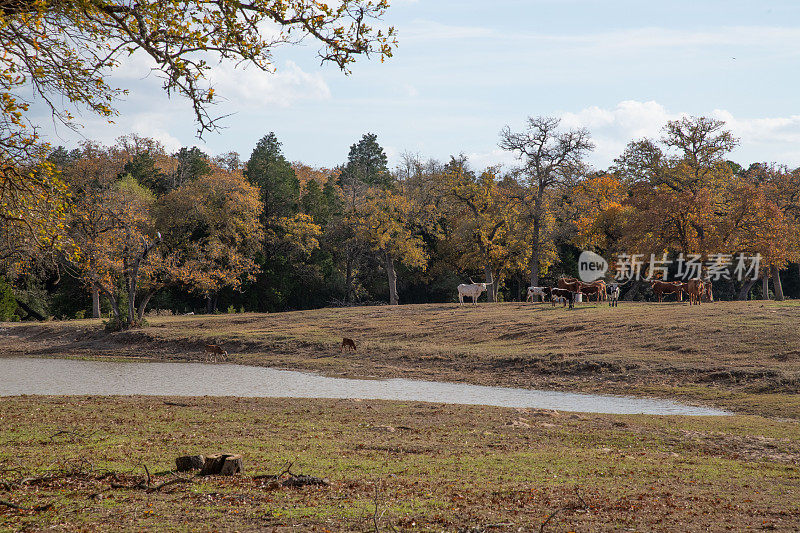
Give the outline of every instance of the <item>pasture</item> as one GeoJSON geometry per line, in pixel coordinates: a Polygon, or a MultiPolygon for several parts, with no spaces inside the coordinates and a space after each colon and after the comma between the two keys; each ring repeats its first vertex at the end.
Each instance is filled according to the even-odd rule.
{"type": "Polygon", "coordinates": [[[782,421],[753,416],[705,417],[611,416],[405,402],[213,398],[102,398],[16,397],[0,399],[0,499],[27,508],[50,505],[46,510],[15,510],[0,505],[0,530],[111,531],[471,531],[687,531],[754,530],[795,531],[800,527],[800,437],[796,421],[782,421]],[[245,472],[234,477],[198,478],[151,492],[130,487],[145,481],[147,465],[154,486],[169,480],[177,454],[237,451],[245,456],[245,472]],[[292,461],[291,472],[328,479],[329,486],[276,487],[257,475],[279,474],[292,461]]]}
{"type": "Polygon", "coordinates": [[[747,413],[800,419],[800,305],[794,301],[715,302],[694,306],[669,300],[663,303],[623,302],[615,309],[604,303],[580,303],[573,311],[545,304],[505,303],[461,307],[457,304],[438,304],[320,309],[285,313],[152,317],[148,328],[106,335],[96,320],[14,325],[0,339],[0,352],[10,355],[147,358],[162,360],[203,360],[205,344],[217,344],[229,352],[231,362],[317,371],[330,375],[356,377],[400,377],[522,387],[657,396],[692,401],[747,413]],[[340,351],[343,336],[356,340],[357,351],[340,351]]]}
{"type": "Polygon", "coordinates": [[[739,415],[726,417],[626,416],[404,402],[235,398],[103,397],[10,397],[0,399],[0,500],[22,508],[0,504],[0,530],[73,530],[400,531],[618,531],[797,530],[800,526],[800,449],[798,382],[800,359],[799,306],[793,302],[720,302],[700,305],[621,302],[619,307],[584,302],[571,310],[544,304],[502,303],[460,307],[456,304],[328,309],[288,313],[153,317],[149,328],[106,335],[96,320],[9,325],[0,337],[0,351],[7,355],[202,361],[206,344],[220,344],[234,362],[313,370],[332,375],[406,377],[556,389],[658,396],[734,409],[739,415]],[[149,492],[135,486],[146,481],[151,487],[175,478],[169,472],[177,455],[223,451],[244,454],[246,473],[230,478],[196,478],[149,492]],[[258,475],[280,474],[290,462],[292,473],[326,478],[327,486],[279,487],[258,475]],[[340,351],[343,336],[354,339],[358,350],[340,351]]]}

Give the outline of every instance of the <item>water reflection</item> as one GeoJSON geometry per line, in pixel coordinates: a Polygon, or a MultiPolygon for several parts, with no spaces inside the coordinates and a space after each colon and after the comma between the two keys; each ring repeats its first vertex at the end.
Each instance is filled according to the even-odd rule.
{"type": "Polygon", "coordinates": [[[0,358],[0,395],[38,394],[43,395],[149,395],[274,397],[400,400],[526,408],[538,408],[582,412],[623,414],[696,415],[726,415],[731,413],[716,409],[691,406],[667,400],[584,394],[400,379],[374,380],[331,378],[309,373],[230,364],[111,362],[58,359],[0,358]]]}

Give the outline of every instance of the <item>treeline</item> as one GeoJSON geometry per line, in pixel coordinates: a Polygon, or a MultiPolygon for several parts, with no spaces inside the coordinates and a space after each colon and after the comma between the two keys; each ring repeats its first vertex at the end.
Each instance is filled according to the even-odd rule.
{"type": "Polygon", "coordinates": [[[763,162],[744,168],[726,159],[737,142],[719,120],[686,118],[666,124],[661,140],[634,140],[607,171],[592,170],[585,161],[593,146],[588,130],[564,130],[557,119],[536,117],[520,132],[504,129],[499,146],[517,155],[517,167],[474,169],[463,154],[442,162],[404,153],[397,168],[391,169],[375,135],[367,134],[351,146],[345,162],[330,170],[287,161],[272,132],[259,141],[245,162],[234,152],[211,158],[195,147],[170,154],[155,140],[129,135],[110,148],[87,142],[77,150],[58,148],[50,153],[53,197],[41,198],[41,223],[4,227],[2,240],[4,279],[0,284],[0,319],[112,315],[112,327],[128,327],[140,322],[149,309],[189,312],[275,311],[373,302],[404,303],[455,301],[455,285],[472,279],[490,283],[489,300],[520,300],[527,286],[553,283],[560,274],[575,275],[579,251],[586,248],[612,258],[621,253],[656,254],[761,254],[763,267],[773,280],[772,289],[752,278],[715,281],[716,297],[731,298],[800,296],[800,170],[763,162]]]}

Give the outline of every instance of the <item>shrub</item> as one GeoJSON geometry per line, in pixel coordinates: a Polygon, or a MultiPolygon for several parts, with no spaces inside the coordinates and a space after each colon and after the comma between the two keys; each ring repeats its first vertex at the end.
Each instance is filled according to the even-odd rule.
{"type": "Polygon", "coordinates": [[[84,319],[86,314],[86,310],[82,309],[75,312],[75,319],[84,319]]]}
{"type": "Polygon", "coordinates": [[[0,279],[0,321],[4,321],[11,320],[11,317],[14,315],[17,308],[17,304],[12,289],[9,284],[2,279],[0,279]]]}

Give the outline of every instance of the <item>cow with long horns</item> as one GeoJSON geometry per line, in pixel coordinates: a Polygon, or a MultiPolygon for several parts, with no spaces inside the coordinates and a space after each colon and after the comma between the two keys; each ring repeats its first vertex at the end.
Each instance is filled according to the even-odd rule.
{"type": "Polygon", "coordinates": [[[477,305],[477,299],[483,292],[487,290],[487,283],[476,283],[470,278],[471,284],[459,284],[457,288],[460,305],[463,305],[465,297],[472,298],[473,305],[477,305]]]}

